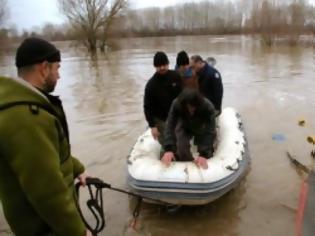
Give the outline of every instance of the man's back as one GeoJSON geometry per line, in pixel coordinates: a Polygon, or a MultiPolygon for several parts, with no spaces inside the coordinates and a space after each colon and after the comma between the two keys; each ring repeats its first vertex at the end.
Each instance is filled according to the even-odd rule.
{"type": "Polygon", "coordinates": [[[214,68],[207,63],[205,63],[205,65],[203,69],[198,73],[199,77],[199,89],[202,94],[208,99],[212,102],[216,110],[220,112],[222,108],[223,88],[223,86],[221,76],[219,72],[214,68]]]}

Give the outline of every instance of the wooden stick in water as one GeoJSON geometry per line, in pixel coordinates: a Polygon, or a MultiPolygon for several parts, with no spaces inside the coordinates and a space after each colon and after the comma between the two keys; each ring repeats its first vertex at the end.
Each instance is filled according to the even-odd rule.
{"type": "Polygon", "coordinates": [[[301,163],[297,160],[287,151],[287,155],[290,161],[294,166],[300,170],[304,171],[305,173],[310,174],[311,172],[311,170],[303,164],[301,163]]]}

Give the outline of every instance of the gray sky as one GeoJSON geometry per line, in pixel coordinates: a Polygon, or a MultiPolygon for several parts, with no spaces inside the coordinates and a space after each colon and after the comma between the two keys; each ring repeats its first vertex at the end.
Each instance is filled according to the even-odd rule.
{"type": "Polygon", "coordinates": [[[63,17],[59,13],[59,11],[55,0],[8,0],[8,6],[10,10],[10,14],[8,24],[15,24],[19,30],[24,29],[29,29],[36,26],[40,26],[45,23],[50,22],[58,24],[64,21],[63,17]]]}
{"type": "MultiPolygon", "coordinates": [[[[46,23],[50,22],[55,24],[59,24],[64,22],[64,18],[59,12],[57,4],[57,0],[8,0],[8,4],[10,9],[10,17],[7,23],[8,26],[15,24],[19,30],[26,29],[31,29],[37,26],[41,26],[46,23]]],[[[156,7],[163,7],[179,3],[188,2],[197,2],[202,0],[130,0],[131,6],[133,8],[156,7]]],[[[309,0],[314,4],[315,4],[315,0],[309,0]]]]}

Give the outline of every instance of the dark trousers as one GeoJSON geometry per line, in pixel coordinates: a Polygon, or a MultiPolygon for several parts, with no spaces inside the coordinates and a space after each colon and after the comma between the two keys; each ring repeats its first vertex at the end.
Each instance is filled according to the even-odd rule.
{"type": "MultiPolygon", "coordinates": [[[[201,146],[203,142],[201,141],[205,138],[202,132],[190,132],[186,130],[183,126],[183,123],[180,119],[177,123],[175,130],[176,144],[176,150],[177,148],[176,155],[176,160],[179,161],[193,161],[194,159],[191,152],[190,147],[191,149],[190,141],[194,136],[194,142],[197,146],[201,146]]],[[[210,153],[209,153],[208,157],[212,156],[212,152],[210,153]]]]}

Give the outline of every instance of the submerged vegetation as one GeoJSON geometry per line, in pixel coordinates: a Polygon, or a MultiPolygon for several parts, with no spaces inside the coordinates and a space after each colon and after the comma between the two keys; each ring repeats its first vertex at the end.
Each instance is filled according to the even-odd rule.
{"type": "Polygon", "coordinates": [[[106,41],[107,40],[109,31],[113,22],[120,12],[125,8],[127,4],[127,0],[116,0],[112,1],[104,0],[58,0],[61,11],[67,18],[71,27],[74,31],[78,39],[81,40],[86,47],[89,51],[94,52],[97,50],[98,43],[99,41],[99,47],[104,53],[105,49],[106,41]]]}

